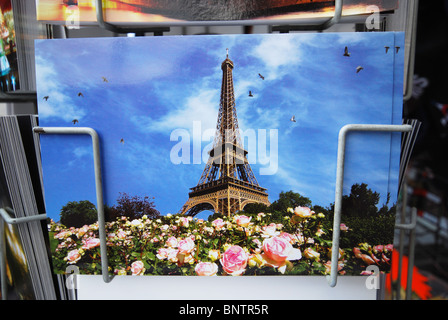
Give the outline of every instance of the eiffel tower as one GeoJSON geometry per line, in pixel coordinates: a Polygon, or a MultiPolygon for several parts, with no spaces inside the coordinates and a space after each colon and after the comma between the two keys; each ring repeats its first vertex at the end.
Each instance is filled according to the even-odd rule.
{"type": "Polygon", "coordinates": [[[204,210],[209,210],[230,216],[241,210],[249,203],[260,203],[270,206],[268,195],[265,188],[260,187],[246,157],[247,152],[243,147],[240,136],[234,96],[233,73],[234,64],[229,58],[227,49],[227,57],[222,63],[221,68],[223,72],[219,113],[213,147],[209,152],[209,159],[197,185],[190,189],[189,198],[182,208],[179,213],[185,215],[193,216],[204,210]]]}

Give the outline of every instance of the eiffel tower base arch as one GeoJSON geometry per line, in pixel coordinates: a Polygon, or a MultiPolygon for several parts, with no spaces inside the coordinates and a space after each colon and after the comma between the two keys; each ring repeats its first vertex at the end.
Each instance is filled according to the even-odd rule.
{"type": "Polygon", "coordinates": [[[211,190],[208,188],[195,192],[191,192],[188,200],[182,208],[179,213],[183,215],[194,216],[200,212],[205,210],[209,210],[229,216],[233,215],[239,211],[243,210],[246,205],[250,203],[261,203],[269,206],[270,204],[267,193],[251,189],[242,187],[238,185],[227,184],[216,190],[211,190]]]}

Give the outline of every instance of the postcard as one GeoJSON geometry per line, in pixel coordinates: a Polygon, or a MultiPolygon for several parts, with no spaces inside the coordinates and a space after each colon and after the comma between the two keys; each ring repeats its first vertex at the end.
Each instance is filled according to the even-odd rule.
{"type": "MultiPolygon", "coordinates": [[[[104,20],[110,23],[127,24],[143,24],[172,26],[173,25],[196,25],[204,23],[216,22],[262,24],[287,24],[301,19],[318,18],[326,18],[334,15],[335,1],[323,0],[261,0],[243,1],[239,0],[223,1],[215,1],[211,6],[209,1],[201,0],[119,0],[107,0],[102,3],[103,14],[104,20]]],[[[59,23],[63,23],[69,27],[76,27],[82,24],[93,24],[97,22],[96,1],[68,0],[61,1],[47,0],[37,0],[37,20],[42,21],[49,21],[59,23]]],[[[345,0],[343,4],[343,16],[367,14],[373,12],[384,12],[396,10],[398,6],[398,0],[367,0],[363,1],[345,0]]]]}
{"type": "MultiPolygon", "coordinates": [[[[403,92],[403,33],[291,33],[287,34],[258,34],[40,40],[36,41],[36,66],[39,121],[42,127],[89,127],[97,131],[100,138],[108,255],[111,275],[228,275],[235,276],[266,275],[324,275],[330,273],[338,141],[339,130],[347,124],[400,124],[403,92]]],[[[389,272],[392,251],[399,172],[400,134],[387,132],[353,132],[347,138],[340,247],[339,274],[357,275],[370,273],[366,267],[373,265],[383,272],[389,272]]],[[[90,136],[43,134],[40,139],[47,215],[53,219],[49,230],[55,271],[62,273],[70,266],[79,268],[81,274],[100,274],[101,270],[92,148],[90,136]]]]}

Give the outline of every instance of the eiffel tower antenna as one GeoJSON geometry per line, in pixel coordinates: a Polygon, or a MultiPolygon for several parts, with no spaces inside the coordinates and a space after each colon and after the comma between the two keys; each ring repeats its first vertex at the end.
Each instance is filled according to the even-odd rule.
{"type": "Polygon", "coordinates": [[[241,210],[249,203],[262,203],[270,206],[268,195],[265,188],[260,187],[247,159],[247,152],[243,147],[240,135],[235,102],[233,78],[234,63],[229,59],[228,48],[226,58],[221,65],[223,73],[221,91],[220,104],[213,147],[209,152],[209,159],[197,185],[191,189],[188,200],[181,209],[179,213],[192,216],[204,210],[209,210],[230,216],[241,210]]]}

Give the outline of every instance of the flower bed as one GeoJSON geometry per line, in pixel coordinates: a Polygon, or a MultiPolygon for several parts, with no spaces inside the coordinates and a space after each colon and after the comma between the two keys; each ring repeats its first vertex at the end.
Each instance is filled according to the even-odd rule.
{"type": "MultiPolygon", "coordinates": [[[[219,218],[209,221],[188,217],[168,214],[155,219],[142,218],[131,220],[123,217],[106,224],[108,258],[111,273],[119,275],[196,275],[203,276],[226,275],[236,276],[243,275],[322,275],[330,273],[331,242],[332,232],[331,220],[322,213],[316,213],[306,206],[288,210],[282,218],[275,218],[269,213],[259,213],[255,215],[240,215],[219,218]]],[[[101,258],[97,224],[87,225],[80,228],[67,228],[62,225],[51,222],[50,227],[50,237],[53,243],[53,265],[56,272],[64,273],[68,265],[78,265],[81,274],[101,274],[101,258]]],[[[383,271],[388,271],[392,249],[392,245],[380,245],[372,246],[366,243],[362,243],[353,248],[340,248],[338,269],[340,274],[366,274],[367,265],[375,264],[383,271]]],[[[341,224],[342,234],[352,232],[348,226],[341,224]]]]}

